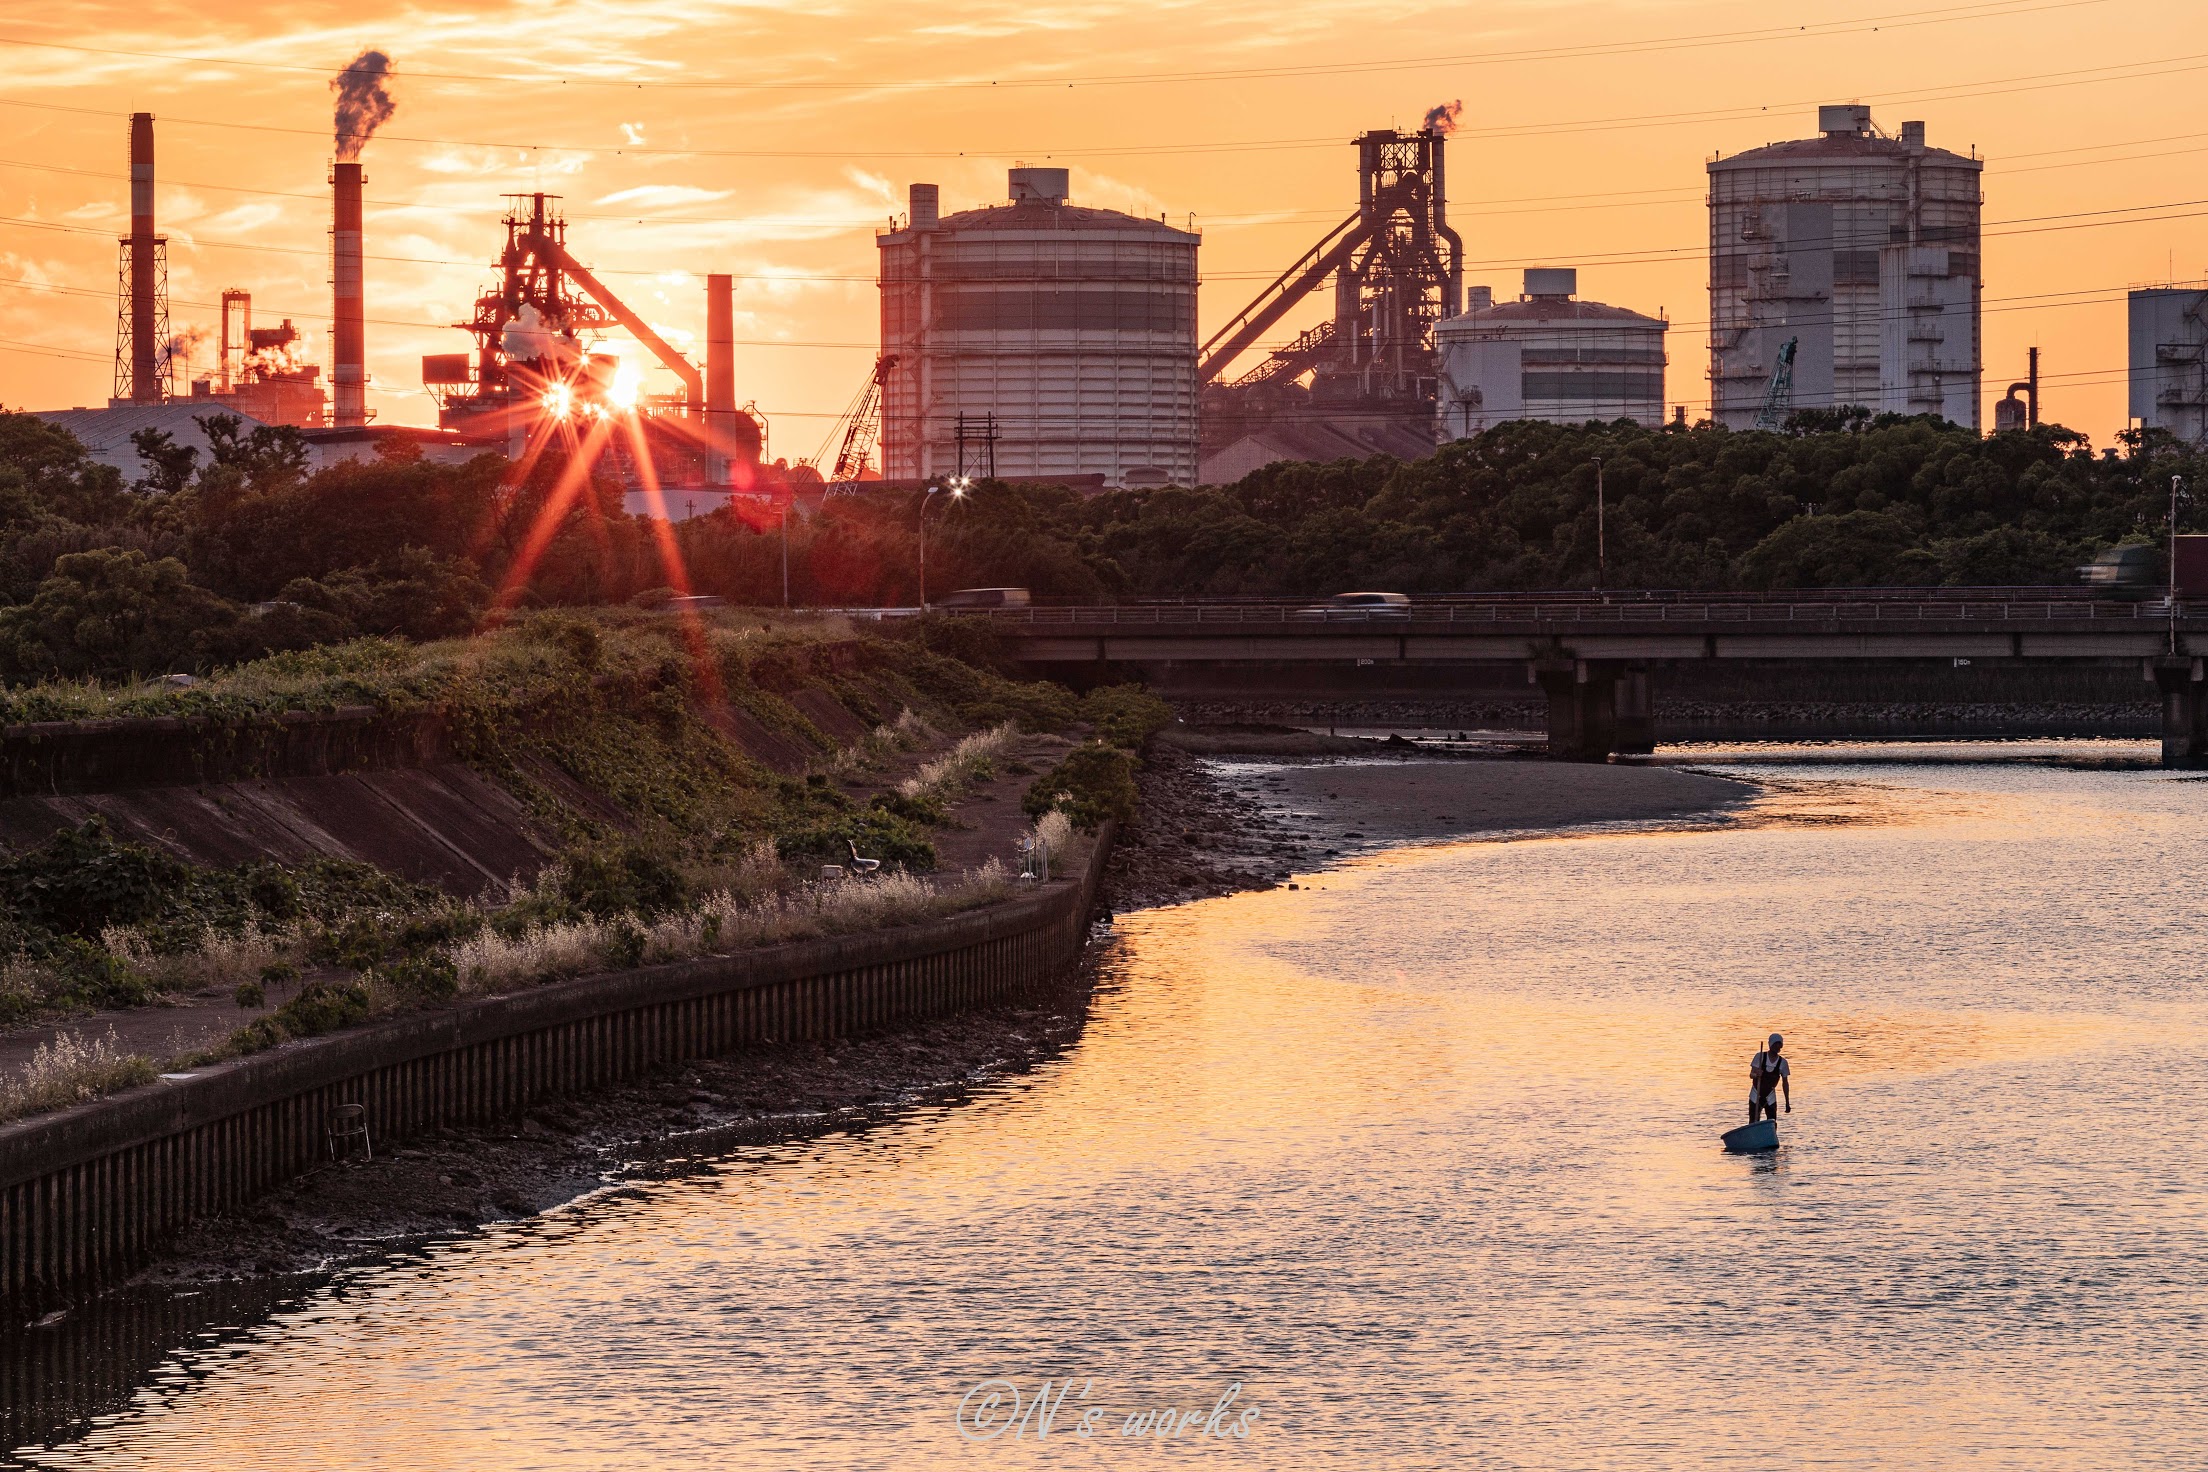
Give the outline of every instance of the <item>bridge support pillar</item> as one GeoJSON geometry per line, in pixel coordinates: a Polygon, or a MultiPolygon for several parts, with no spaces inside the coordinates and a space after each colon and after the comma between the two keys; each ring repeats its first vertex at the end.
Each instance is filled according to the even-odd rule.
{"type": "Polygon", "coordinates": [[[1649,673],[1644,666],[1627,665],[1616,676],[1614,702],[1616,735],[1613,749],[1620,755],[1651,755],[1655,749],[1653,706],[1649,673]]]}
{"type": "Polygon", "coordinates": [[[2153,659],[2147,672],[2160,691],[2162,699],[2162,743],[2161,764],[2166,768],[2197,768],[2208,766],[2208,681],[2204,681],[2204,660],[2179,656],[2153,659]]]}
{"type": "Polygon", "coordinates": [[[1618,683],[1614,664],[1566,659],[1537,661],[1533,673],[1548,697],[1547,754],[1554,760],[1605,762],[1616,747],[1617,731],[1616,695],[1618,683]]]}

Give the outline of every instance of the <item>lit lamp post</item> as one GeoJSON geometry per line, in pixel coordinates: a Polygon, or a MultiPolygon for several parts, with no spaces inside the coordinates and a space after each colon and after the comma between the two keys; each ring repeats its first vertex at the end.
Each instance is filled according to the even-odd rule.
{"type": "Polygon", "coordinates": [[[925,530],[925,514],[930,498],[937,493],[947,493],[953,501],[962,499],[972,484],[971,479],[962,475],[950,478],[947,487],[929,486],[924,492],[918,520],[919,566],[919,601],[922,612],[927,608],[926,583],[925,530]]]}

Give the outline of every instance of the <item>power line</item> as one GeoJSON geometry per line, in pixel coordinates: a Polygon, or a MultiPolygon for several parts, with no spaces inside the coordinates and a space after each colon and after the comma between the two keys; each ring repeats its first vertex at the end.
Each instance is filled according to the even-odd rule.
{"type": "MultiPolygon", "coordinates": [[[[663,148],[436,138],[379,131],[378,143],[643,157],[849,160],[853,158],[953,160],[980,158],[1073,158],[1192,155],[1340,147],[1340,137],[1043,149],[1030,146],[997,149],[917,150],[663,148]]],[[[1909,93],[1873,94],[1872,102],[1884,106],[2121,82],[2208,70],[2208,52],[2092,68],[2030,74],[1909,93]]],[[[1666,127],[1767,117],[1775,111],[1820,105],[1815,98],[1687,112],[1639,114],[1490,127],[1460,126],[1454,136],[1496,140],[1644,127],[1666,127]]],[[[166,115],[167,125],[229,129],[290,136],[327,137],[327,129],[166,115]]],[[[81,116],[124,118],[126,112],[0,97],[0,105],[81,116]]]]}
{"type": "MultiPolygon", "coordinates": [[[[389,74],[402,82],[439,81],[635,91],[766,91],[849,92],[1054,89],[1224,82],[1501,65],[1831,37],[2002,18],[2110,4],[2116,0],[1975,0],[1969,4],[1834,21],[1503,51],[1444,53],[1408,58],[1160,72],[988,78],[981,77],[843,82],[780,79],[698,80],[397,70],[389,74]]],[[[234,56],[207,56],[0,37],[0,45],[163,62],[285,72],[327,78],[344,74],[349,68],[248,60],[234,56]]]]}

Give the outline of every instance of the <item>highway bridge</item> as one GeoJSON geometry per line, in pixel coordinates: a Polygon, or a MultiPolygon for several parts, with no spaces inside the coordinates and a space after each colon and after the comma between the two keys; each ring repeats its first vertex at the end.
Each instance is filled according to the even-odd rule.
{"type": "Polygon", "coordinates": [[[1301,602],[1213,600],[996,609],[974,614],[999,628],[1016,660],[1061,674],[1108,664],[1154,671],[1184,664],[1377,665],[1432,669],[1520,664],[1547,695],[1549,752],[1560,759],[1595,760],[1654,749],[1651,679],[1684,662],[1733,660],[1789,664],[1875,660],[2128,664],[2159,689],[2163,705],[2163,761],[2168,766],[2208,766],[2208,606],[2094,596],[2090,590],[2049,588],[1737,594],[1523,594],[1415,599],[1399,613],[1353,614],[1301,602]]]}

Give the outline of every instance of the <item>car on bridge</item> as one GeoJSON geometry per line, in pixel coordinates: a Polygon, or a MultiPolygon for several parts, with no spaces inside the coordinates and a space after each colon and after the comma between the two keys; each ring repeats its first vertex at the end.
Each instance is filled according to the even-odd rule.
{"type": "Polygon", "coordinates": [[[1290,616],[1298,619],[1348,622],[1363,621],[1403,621],[1410,617],[1410,600],[1407,594],[1393,592],[1349,592],[1335,595],[1322,604],[1295,610],[1290,616]]]}
{"type": "Polygon", "coordinates": [[[972,588],[953,591],[934,601],[935,609],[950,611],[963,610],[986,610],[1024,608],[1031,606],[1032,598],[1030,591],[1024,588],[972,588]]]}

